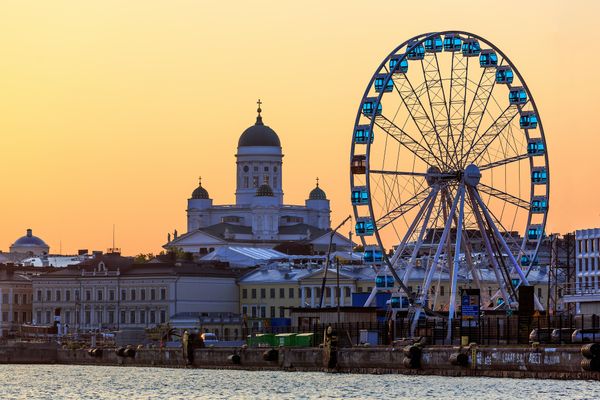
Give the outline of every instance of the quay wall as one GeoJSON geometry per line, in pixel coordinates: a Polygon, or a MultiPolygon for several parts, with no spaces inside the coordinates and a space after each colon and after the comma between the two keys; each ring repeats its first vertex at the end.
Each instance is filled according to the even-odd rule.
{"type": "Polygon", "coordinates": [[[419,365],[413,368],[405,366],[406,358],[401,348],[379,347],[359,347],[339,349],[337,353],[337,368],[326,368],[326,354],[322,348],[278,348],[276,356],[270,361],[265,360],[264,354],[269,348],[208,348],[195,350],[193,365],[187,365],[181,349],[168,348],[164,349],[138,349],[133,357],[124,357],[117,355],[114,349],[103,349],[100,355],[93,356],[85,349],[69,350],[48,346],[34,346],[21,344],[0,347],[0,363],[9,364],[23,363],[34,364],[55,364],[167,367],[184,367],[261,370],[316,371],[381,374],[385,373],[420,374],[451,376],[475,376],[553,379],[600,379],[600,372],[582,370],[581,363],[583,359],[580,346],[537,347],[513,346],[498,347],[490,346],[472,346],[463,348],[447,346],[423,347],[419,365]],[[453,365],[450,360],[452,355],[460,352],[467,355],[469,361],[463,366],[453,365]],[[230,356],[239,355],[239,363],[234,363],[230,356]]]}

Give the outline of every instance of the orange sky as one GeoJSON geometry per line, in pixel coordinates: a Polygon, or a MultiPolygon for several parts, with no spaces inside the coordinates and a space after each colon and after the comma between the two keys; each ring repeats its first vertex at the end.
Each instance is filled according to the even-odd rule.
{"type": "Polygon", "coordinates": [[[548,232],[600,226],[597,185],[593,178],[599,175],[598,130],[592,117],[598,113],[600,38],[597,27],[598,2],[520,1],[485,2],[323,1],[284,2],[280,1],[225,2],[205,1],[56,1],[48,2],[4,1],[0,7],[0,172],[2,179],[0,249],[4,250],[29,227],[50,244],[52,251],[74,252],[79,248],[106,250],[111,245],[112,223],[117,225],[117,245],[126,254],[159,251],[169,231],[185,232],[185,205],[200,176],[216,204],[233,202],[235,186],[234,153],[240,133],[254,122],[257,97],[263,99],[264,121],[279,133],[285,154],[283,183],[287,203],[303,203],[318,176],[332,203],[334,224],[349,213],[348,163],[351,132],[360,97],[376,67],[395,45],[418,33],[450,29],[468,30],[485,37],[502,49],[519,68],[536,100],[545,128],[551,167],[551,207],[548,232]]]}

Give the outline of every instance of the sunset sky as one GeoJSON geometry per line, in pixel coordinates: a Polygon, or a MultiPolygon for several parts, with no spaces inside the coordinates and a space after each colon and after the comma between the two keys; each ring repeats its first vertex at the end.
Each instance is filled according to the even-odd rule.
{"type": "Polygon", "coordinates": [[[354,119],[364,88],[382,59],[398,44],[419,33],[455,29],[479,33],[504,51],[520,70],[536,100],[545,129],[551,168],[551,207],[547,232],[561,232],[600,226],[599,190],[596,180],[600,172],[600,134],[595,117],[599,111],[600,32],[597,20],[600,2],[518,1],[485,2],[473,1],[237,1],[23,1],[14,0],[0,4],[0,175],[2,179],[0,249],[4,250],[28,228],[48,242],[54,252],[72,253],[81,248],[104,250],[112,245],[112,227],[115,223],[117,245],[126,254],[160,251],[170,231],[186,232],[185,202],[197,185],[198,175],[216,204],[234,202],[236,145],[240,134],[255,121],[257,97],[262,99],[264,121],[280,135],[284,152],[283,181],[286,203],[303,204],[317,176],[332,202],[334,225],[351,212],[348,182],[349,147],[354,119]]]}

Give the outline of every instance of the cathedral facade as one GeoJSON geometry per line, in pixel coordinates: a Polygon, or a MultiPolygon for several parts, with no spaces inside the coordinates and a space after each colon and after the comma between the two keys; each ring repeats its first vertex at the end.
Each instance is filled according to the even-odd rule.
{"type": "MultiPolygon", "coordinates": [[[[259,101],[258,115],[255,124],[245,130],[239,138],[236,157],[236,202],[232,205],[215,205],[201,182],[193,192],[187,203],[187,234],[175,235],[163,246],[167,249],[176,248],[192,253],[208,254],[219,247],[230,246],[272,248],[286,242],[292,242],[320,247],[328,243],[331,229],[330,214],[330,202],[318,182],[305,201],[304,205],[284,205],[283,178],[283,155],[280,139],[275,131],[263,123],[259,101]]],[[[337,234],[333,242],[342,247],[349,246],[349,240],[337,234]]]]}

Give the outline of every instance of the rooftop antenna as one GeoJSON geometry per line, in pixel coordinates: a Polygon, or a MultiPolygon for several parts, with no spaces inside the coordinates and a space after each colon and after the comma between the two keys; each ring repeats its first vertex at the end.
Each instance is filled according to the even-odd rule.
{"type": "Polygon", "coordinates": [[[115,224],[113,224],[112,237],[112,248],[109,248],[107,252],[108,253],[120,253],[120,248],[116,248],[115,245],[115,240],[116,242],[115,236],[116,238],[115,230],[116,232],[115,224]]]}

